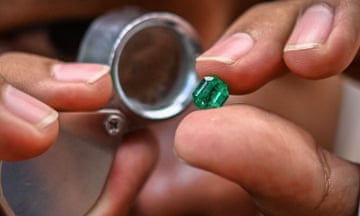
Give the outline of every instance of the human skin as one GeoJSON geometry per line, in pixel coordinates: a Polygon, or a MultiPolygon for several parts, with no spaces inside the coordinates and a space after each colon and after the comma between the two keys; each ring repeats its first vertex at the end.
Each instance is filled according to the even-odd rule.
{"type": "MultiPolygon", "coordinates": [[[[359,46],[359,3],[354,1],[327,0],[328,4],[334,9],[335,21],[329,38],[320,46],[312,49],[282,52],[292,32],[299,14],[312,5],[312,1],[285,1],[262,4],[243,13],[254,1],[229,1],[210,3],[206,1],[166,1],[135,1],[139,6],[151,10],[168,10],[181,15],[191,22],[199,32],[204,48],[209,48],[225,32],[221,41],[237,32],[248,33],[256,42],[252,50],[236,59],[236,63],[226,64],[213,58],[214,50],[206,52],[197,62],[197,70],[200,76],[215,74],[226,80],[233,94],[254,93],[239,99],[265,109],[287,118],[288,121],[261,109],[246,105],[235,105],[215,110],[191,112],[181,123],[176,132],[175,145],[178,154],[187,164],[178,161],[173,154],[172,139],[178,121],[154,126],[161,142],[156,146],[155,136],[148,132],[130,134],[117,154],[120,162],[116,164],[103,195],[93,210],[92,215],[125,215],[130,208],[133,215],[256,215],[255,207],[268,215],[350,215],[354,213],[357,200],[359,179],[357,167],[335,157],[321,147],[331,148],[339,103],[341,83],[336,77],[320,81],[308,81],[298,78],[315,79],[329,77],[343,71],[353,59],[359,46]],[[139,180],[133,181],[129,173],[115,174],[131,166],[139,180]],[[120,161],[120,154],[137,154],[132,161],[120,161]],[[127,190],[116,185],[128,184],[127,190]],[[306,106],[295,106],[295,102],[306,106]],[[279,173],[278,169],[288,171],[279,173]]],[[[75,82],[58,82],[48,75],[54,60],[17,54],[0,56],[0,73],[7,79],[1,83],[2,89],[9,83],[40,100],[57,110],[86,110],[100,108],[109,97],[110,89],[98,91],[102,86],[111,86],[108,73],[91,85],[75,82]],[[33,78],[17,79],[19,72],[15,62],[33,63],[33,67],[27,66],[27,74],[38,74],[36,82],[42,85],[33,85],[33,78]],[[69,99],[57,96],[68,92],[71,87],[77,94],[69,99]],[[93,97],[90,104],[80,104],[90,93],[93,97]]],[[[90,1],[85,9],[82,2],[60,1],[56,4],[33,0],[30,5],[38,5],[33,9],[24,0],[2,5],[0,29],[4,32],[32,24],[67,19],[93,17],[115,6],[120,6],[129,2],[108,1],[99,8],[96,1],[90,1]],[[48,12],[50,7],[60,13],[48,12]]],[[[3,133],[0,137],[8,137],[7,145],[0,145],[3,159],[17,160],[34,156],[46,150],[57,135],[57,120],[42,130],[36,132],[33,139],[21,146],[14,145],[20,143],[3,133]],[[14,152],[12,158],[7,158],[10,152],[14,152]],[[17,151],[10,151],[15,146],[17,151]]],[[[24,126],[21,121],[16,121],[18,128],[24,126]]],[[[0,121],[9,117],[3,114],[0,121]]],[[[233,104],[239,100],[234,97],[233,104]]]]}

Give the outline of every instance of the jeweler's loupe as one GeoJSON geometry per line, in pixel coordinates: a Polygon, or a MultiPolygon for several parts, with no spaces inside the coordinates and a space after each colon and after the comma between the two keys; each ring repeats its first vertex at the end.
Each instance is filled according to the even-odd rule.
{"type": "Polygon", "coordinates": [[[110,120],[114,122],[106,127],[109,134],[114,135],[123,130],[124,126],[132,128],[141,125],[146,121],[167,119],[179,114],[191,103],[191,94],[197,82],[197,78],[194,69],[195,59],[199,52],[199,45],[193,29],[181,18],[169,13],[151,13],[138,16],[142,13],[135,9],[128,9],[121,13],[115,12],[100,18],[92,24],[83,41],[80,50],[79,61],[101,63],[110,65],[114,88],[114,96],[106,107],[121,111],[120,115],[114,114],[110,120]],[[119,130],[114,123],[117,118],[120,124],[119,130]],[[122,125],[127,122],[127,125],[122,125]]]}
{"type": "Polygon", "coordinates": [[[77,61],[106,64],[111,67],[111,74],[113,81],[113,96],[107,105],[99,111],[78,113],[60,113],[61,130],[58,140],[46,153],[34,159],[18,162],[2,162],[0,169],[0,214],[2,208],[6,215],[29,216],[43,216],[84,215],[93,206],[100,194],[106,180],[117,147],[124,133],[142,127],[150,122],[172,118],[185,110],[192,100],[191,95],[197,83],[197,79],[194,69],[195,59],[200,50],[196,35],[191,26],[181,18],[173,14],[167,13],[144,13],[140,9],[129,8],[107,14],[95,20],[90,26],[81,44],[77,61]]]}

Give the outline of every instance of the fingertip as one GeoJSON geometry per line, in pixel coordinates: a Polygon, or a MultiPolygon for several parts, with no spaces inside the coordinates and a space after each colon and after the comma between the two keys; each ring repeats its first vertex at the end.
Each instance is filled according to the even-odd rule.
{"type": "Polygon", "coordinates": [[[77,83],[86,83],[91,84],[102,78],[104,76],[109,73],[110,69],[110,67],[106,65],[91,63],[57,63],[52,66],[52,67],[51,71],[54,78],[59,81],[77,83]]]}
{"type": "Polygon", "coordinates": [[[243,92],[249,90],[252,84],[248,87],[246,84],[250,77],[244,67],[246,68],[246,64],[244,65],[240,63],[253,48],[255,44],[255,41],[250,34],[242,32],[236,32],[231,34],[227,35],[222,38],[217,42],[208,50],[196,59],[196,69],[200,77],[211,75],[215,75],[219,77],[223,80],[229,85],[230,91],[235,92],[243,92]],[[239,79],[241,80],[239,83],[239,79]]]}
{"type": "Polygon", "coordinates": [[[184,118],[180,123],[175,134],[175,150],[179,157],[192,165],[207,169],[214,166],[224,154],[223,153],[228,151],[235,142],[234,137],[240,137],[244,135],[242,129],[245,124],[246,128],[247,123],[256,122],[257,118],[251,118],[251,116],[256,116],[258,111],[254,108],[246,105],[240,106],[226,106],[221,108],[197,111],[191,113],[184,118]],[[220,154],[215,157],[216,152],[220,154]]]}
{"type": "Polygon", "coordinates": [[[233,64],[239,59],[245,55],[254,47],[255,41],[250,34],[242,32],[236,32],[226,36],[221,39],[207,51],[197,58],[197,61],[212,61],[221,63],[229,65],[233,64]]]}
{"type": "MultiPolygon", "coordinates": [[[[98,94],[98,96],[97,100],[90,101],[92,100],[90,98],[89,102],[94,104],[87,105],[92,109],[97,108],[98,108],[102,106],[108,102],[112,95],[113,91],[112,78],[110,74],[111,73],[107,73],[102,76],[102,77],[92,84],[95,87],[91,89],[94,94],[98,94]]],[[[92,93],[88,94],[91,95],[91,94],[92,93]]]]}
{"type": "Polygon", "coordinates": [[[106,65],[89,63],[56,63],[52,68],[52,73],[54,78],[54,82],[46,86],[50,94],[44,96],[48,102],[59,109],[66,110],[91,110],[100,108],[105,105],[112,95],[112,81],[110,73],[110,67],[106,65]]]}
{"type": "Polygon", "coordinates": [[[359,14],[352,14],[354,10],[349,7],[349,5],[344,5],[341,0],[333,5],[322,3],[311,5],[306,9],[299,19],[284,49],[284,61],[288,68],[294,73],[302,77],[312,79],[318,79],[328,77],[343,72],[349,65],[356,54],[359,44],[359,28],[358,26],[359,14]]]}
{"type": "Polygon", "coordinates": [[[111,96],[112,90],[112,83],[109,66],[101,64],[89,63],[81,63],[77,62],[71,63],[65,63],[52,59],[30,54],[12,52],[1,55],[0,62],[1,76],[14,86],[46,103],[58,110],[69,110],[73,111],[82,110],[91,110],[98,109],[104,106],[111,96]]]}
{"type": "Polygon", "coordinates": [[[0,159],[7,160],[12,160],[27,159],[38,155],[45,151],[56,139],[58,131],[58,112],[38,100],[10,85],[3,83],[1,87],[0,108],[0,124],[3,125],[0,132],[0,159]]]}
{"type": "MultiPolygon", "coordinates": [[[[8,128],[4,128],[0,133],[0,137],[3,139],[0,142],[0,159],[6,161],[16,161],[29,159],[40,155],[49,149],[56,140],[58,135],[59,128],[59,124],[57,120],[50,123],[45,127],[41,128],[35,127],[24,122],[10,117],[11,122],[8,122],[8,128]]],[[[2,123],[6,122],[2,117],[1,120],[2,123]]]]}
{"type": "MultiPolygon", "coordinates": [[[[197,59],[196,64],[196,70],[200,77],[211,75],[215,75],[219,77],[228,84],[231,93],[236,94],[242,94],[251,92],[261,87],[271,79],[277,76],[281,73],[284,66],[282,56],[282,52],[280,44],[263,38],[256,40],[251,36],[246,36],[246,38],[251,38],[251,42],[247,42],[243,47],[241,38],[240,43],[231,38],[229,43],[235,43],[230,52],[225,49],[221,55],[215,55],[214,52],[219,52],[218,46],[222,47],[222,40],[212,48],[197,59]]],[[[250,35],[243,33],[235,33],[235,35],[239,34],[244,35],[250,35]]]]}
{"type": "Polygon", "coordinates": [[[309,49],[289,50],[284,52],[284,61],[287,66],[291,72],[301,77],[309,79],[319,79],[326,78],[331,76],[336,75],[344,71],[350,64],[356,53],[350,51],[353,49],[353,45],[349,46],[351,44],[346,42],[343,38],[333,42],[330,41],[326,44],[319,44],[309,49]]]}
{"type": "Polygon", "coordinates": [[[23,153],[22,159],[27,159],[35,157],[40,155],[47,151],[57,139],[59,132],[59,122],[57,118],[55,119],[54,117],[54,119],[46,123],[46,126],[44,125],[37,131],[36,138],[32,139],[32,143],[28,143],[29,150],[24,155],[23,153]]]}
{"type": "Polygon", "coordinates": [[[111,97],[113,92],[111,75],[108,72],[95,82],[91,84],[87,83],[53,83],[53,82],[48,85],[44,85],[44,91],[47,91],[47,94],[41,94],[43,100],[60,110],[74,111],[79,110],[93,110],[98,109],[102,107],[108,102],[111,97]]]}
{"type": "Polygon", "coordinates": [[[191,159],[193,154],[196,153],[196,149],[198,149],[197,144],[198,144],[202,143],[197,140],[197,139],[201,139],[201,134],[194,135],[194,131],[199,131],[200,129],[197,125],[201,123],[197,120],[198,118],[198,112],[200,111],[194,111],[186,116],[180,123],[177,128],[175,133],[174,142],[174,150],[177,156],[188,163],[192,163],[191,159]]]}

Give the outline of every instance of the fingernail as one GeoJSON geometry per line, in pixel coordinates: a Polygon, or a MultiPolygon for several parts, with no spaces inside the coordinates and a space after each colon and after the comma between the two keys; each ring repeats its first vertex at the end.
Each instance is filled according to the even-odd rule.
{"type": "Polygon", "coordinates": [[[62,64],[57,64],[53,66],[53,70],[52,71],[55,78],[56,79],[60,81],[71,82],[83,82],[91,84],[94,83],[105,75],[110,71],[110,67],[104,65],[88,63],[60,63],[62,64]]]}
{"type": "Polygon", "coordinates": [[[333,9],[329,6],[325,4],[318,4],[308,8],[300,18],[297,23],[292,34],[291,35],[287,44],[283,51],[292,51],[310,49],[316,48],[320,46],[326,42],[331,31],[333,27],[334,17],[333,13],[333,9]]]}
{"type": "Polygon", "coordinates": [[[56,121],[58,117],[58,113],[54,110],[45,104],[36,99],[29,95],[9,85],[4,89],[3,96],[4,104],[6,109],[11,113],[21,119],[35,126],[36,128],[41,129],[46,127],[56,121]]]}
{"type": "Polygon", "coordinates": [[[242,57],[250,51],[254,44],[254,40],[249,34],[243,33],[236,33],[219,42],[207,51],[202,55],[197,58],[197,61],[214,61],[226,64],[232,64],[242,57]]]}

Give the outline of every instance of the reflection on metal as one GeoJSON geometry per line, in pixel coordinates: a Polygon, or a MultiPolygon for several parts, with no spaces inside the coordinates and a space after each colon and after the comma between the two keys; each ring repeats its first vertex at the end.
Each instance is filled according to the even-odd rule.
{"type": "Polygon", "coordinates": [[[68,113],[60,113],[60,135],[52,147],[44,154],[34,159],[18,162],[3,162],[0,168],[0,203],[8,215],[27,216],[60,216],[83,215],[92,207],[99,196],[106,179],[116,150],[124,133],[146,125],[153,121],[171,118],[183,111],[191,102],[191,94],[197,82],[194,66],[196,56],[199,52],[199,46],[194,31],[185,21],[175,15],[167,13],[144,13],[136,9],[128,8],[124,10],[114,12],[101,17],[91,25],[82,42],[78,60],[82,62],[90,62],[107,64],[111,66],[111,72],[114,86],[113,97],[104,108],[96,112],[68,113]]]}

